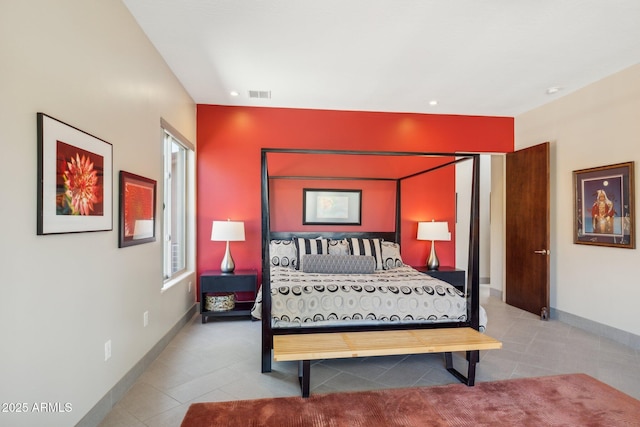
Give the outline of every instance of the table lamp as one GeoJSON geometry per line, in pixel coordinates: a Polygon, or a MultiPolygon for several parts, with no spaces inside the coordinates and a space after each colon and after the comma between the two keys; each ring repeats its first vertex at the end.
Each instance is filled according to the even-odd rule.
{"type": "Polygon", "coordinates": [[[213,221],[211,239],[213,241],[226,241],[226,251],[221,263],[220,270],[224,273],[232,273],[235,268],[235,264],[231,255],[229,243],[231,241],[244,241],[245,239],[244,223],[241,221],[232,221],[229,220],[225,221],[213,221]]]}
{"type": "Polygon", "coordinates": [[[430,222],[418,222],[417,240],[431,240],[431,251],[426,265],[429,270],[437,270],[439,267],[439,261],[436,252],[435,241],[451,241],[451,234],[448,229],[448,222],[436,222],[433,220],[430,222]]]}

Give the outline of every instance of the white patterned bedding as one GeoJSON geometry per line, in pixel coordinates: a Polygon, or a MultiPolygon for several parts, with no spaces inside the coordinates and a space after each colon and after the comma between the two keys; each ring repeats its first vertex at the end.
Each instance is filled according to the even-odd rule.
{"type": "MultiPolygon", "coordinates": [[[[387,270],[377,270],[372,274],[331,274],[307,273],[287,267],[271,266],[272,327],[276,328],[283,327],[308,327],[347,324],[365,324],[454,322],[466,321],[467,316],[465,300],[462,293],[447,283],[424,274],[408,266],[403,266],[387,270]]],[[[260,318],[261,308],[258,303],[251,312],[255,317],[260,318]]],[[[482,327],[486,322],[486,315],[481,307],[481,323],[482,327]]]]}

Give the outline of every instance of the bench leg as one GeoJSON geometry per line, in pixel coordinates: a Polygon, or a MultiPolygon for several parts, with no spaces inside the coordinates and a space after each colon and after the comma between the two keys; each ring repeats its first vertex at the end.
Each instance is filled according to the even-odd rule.
{"type": "Polygon", "coordinates": [[[445,352],[445,361],[446,369],[460,381],[465,384],[469,386],[474,386],[475,382],[476,364],[479,358],[479,350],[467,351],[468,369],[466,377],[458,371],[453,367],[452,356],[452,352],[445,352]]]}
{"type": "Polygon", "coordinates": [[[299,361],[299,366],[298,373],[301,390],[303,398],[308,398],[310,393],[310,360],[299,361]]]}
{"type": "Polygon", "coordinates": [[[479,351],[477,350],[467,352],[468,363],[467,386],[474,386],[475,383],[476,365],[479,360],[479,351]]]}

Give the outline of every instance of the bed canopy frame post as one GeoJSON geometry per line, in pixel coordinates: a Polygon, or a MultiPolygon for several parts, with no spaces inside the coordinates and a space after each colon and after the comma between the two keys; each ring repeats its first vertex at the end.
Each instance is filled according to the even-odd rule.
{"type": "Polygon", "coordinates": [[[479,283],[479,234],[480,224],[479,220],[480,198],[480,169],[479,154],[474,154],[473,159],[472,182],[470,216],[471,222],[470,226],[468,266],[468,283],[471,287],[470,298],[471,302],[467,304],[468,316],[470,320],[470,325],[474,330],[479,330],[479,300],[480,296],[479,283]]]}
{"type": "MultiPolygon", "coordinates": [[[[261,150],[261,181],[262,237],[262,283],[269,283],[270,279],[270,274],[269,270],[270,258],[269,250],[270,232],[269,181],[267,162],[267,151],[261,150]]],[[[273,336],[270,323],[271,303],[271,296],[270,292],[262,292],[261,320],[262,332],[262,368],[261,372],[271,372],[271,352],[273,345],[273,336]]]]}

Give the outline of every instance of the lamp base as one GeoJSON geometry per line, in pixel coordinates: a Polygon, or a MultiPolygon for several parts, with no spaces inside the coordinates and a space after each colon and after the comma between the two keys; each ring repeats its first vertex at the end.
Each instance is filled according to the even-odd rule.
{"type": "Polygon", "coordinates": [[[226,273],[231,273],[233,272],[235,268],[235,264],[230,252],[229,242],[227,240],[226,245],[226,249],[225,254],[222,260],[220,268],[221,272],[226,273]]]}
{"type": "Polygon", "coordinates": [[[439,266],[439,259],[438,259],[435,247],[434,241],[432,241],[432,246],[431,250],[430,255],[427,261],[427,265],[428,270],[438,270],[439,266]]]}

